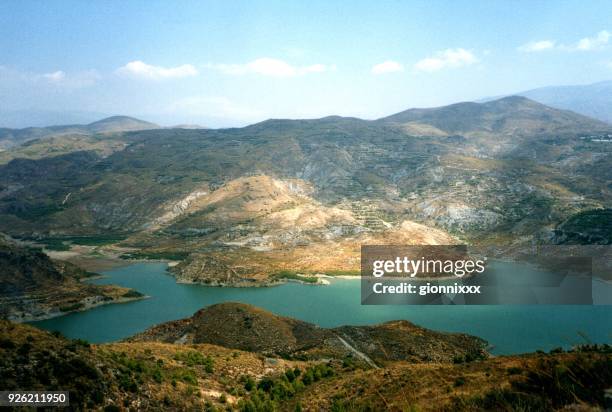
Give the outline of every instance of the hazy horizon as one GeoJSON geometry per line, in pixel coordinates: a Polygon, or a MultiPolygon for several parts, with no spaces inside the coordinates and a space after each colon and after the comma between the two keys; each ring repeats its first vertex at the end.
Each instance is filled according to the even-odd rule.
{"type": "Polygon", "coordinates": [[[212,127],[242,126],[270,118],[316,118],[335,115],[374,119],[413,107],[431,107],[510,94],[546,86],[594,83],[612,78],[611,33],[607,17],[612,13],[612,3],[602,2],[586,9],[575,2],[560,4],[548,2],[516,4],[487,2],[451,4],[440,2],[353,4],[349,7],[321,2],[291,5],[281,2],[185,3],[179,8],[166,2],[92,3],[68,2],[5,2],[0,5],[0,47],[4,52],[0,64],[0,105],[5,113],[28,110],[129,115],[165,125],[196,124],[212,127]]]}
{"type": "MultiPolygon", "coordinates": [[[[156,114],[110,113],[89,112],[76,110],[60,111],[33,109],[23,109],[25,110],[5,111],[0,110],[0,128],[12,128],[43,127],[77,124],[89,124],[109,117],[120,116],[132,117],[141,120],[155,123],[162,127],[169,128],[180,126],[197,126],[205,128],[225,128],[242,127],[272,119],[290,119],[301,120],[316,119],[338,115],[333,112],[316,117],[288,117],[284,118],[276,116],[268,117],[252,121],[243,122],[237,121],[231,123],[215,126],[194,122],[172,123],[165,121],[163,116],[156,114]],[[64,120],[47,120],[52,118],[64,120]]],[[[460,100],[447,103],[443,105],[423,106],[418,105],[404,108],[399,111],[412,109],[427,108],[433,108],[465,102],[475,102],[480,103],[522,93],[528,90],[523,90],[497,96],[484,96],[480,98],[469,100],[460,100]]],[[[611,82],[612,80],[603,80],[599,82],[584,84],[552,85],[539,87],[531,90],[544,90],[548,88],[586,86],[611,82]]],[[[354,117],[366,120],[375,120],[398,112],[384,114],[376,118],[367,118],[347,115],[341,117],[354,117]]]]}

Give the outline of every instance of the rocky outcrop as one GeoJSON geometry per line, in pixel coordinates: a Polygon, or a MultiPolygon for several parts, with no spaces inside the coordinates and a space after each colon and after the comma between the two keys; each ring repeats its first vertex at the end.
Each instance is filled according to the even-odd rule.
{"type": "Polygon", "coordinates": [[[93,307],[111,303],[119,303],[142,298],[143,295],[131,289],[110,285],[100,286],[81,282],[94,274],[86,272],[67,262],[55,261],[50,259],[40,250],[12,244],[0,240],[0,318],[8,319],[21,322],[44,319],[63,315],[72,312],[85,310],[93,307]]]}

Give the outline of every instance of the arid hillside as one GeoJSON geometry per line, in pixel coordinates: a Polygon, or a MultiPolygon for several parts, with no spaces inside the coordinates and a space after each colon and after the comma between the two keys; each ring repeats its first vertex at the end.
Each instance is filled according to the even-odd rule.
{"type": "Polygon", "coordinates": [[[13,244],[0,238],[0,318],[18,321],[27,321],[48,318],[105,304],[125,302],[144,297],[138,292],[131,289],[110,285],[100,286],[81,282],[95,275],[66,262],[50,260],[41,250],[13,244]]]}
{"type": "MultiPolygon", "coordinates": [[[[484,103],[463,103],[432,109],[413,109],[374,121],[334,116],[310,120],[269,120],[242,128],[224,129],[158,129],[114,133],[105,138],[93,136],[48,139],[6,152],[11,161],[0,167],[0,229],[12,236],[37,241],[50,247],[67,249],[80,242],[99,246],[95,253],[180,261],[173,271],[179,281],[238,286],[274,284],[280,278],[301,278],[322,274],[354,274],[358,268],[357,253],[360,244],[470,244],[519,250],[535,243],[550,244],[565,239],[556,234],[563,222],[577,222],[582,214],[597,213],[611,206],[611,146],[606,139],[612,127],[599,121],[515,96],[484,103]]],[[[586,226],[579,237],[602,244],[609,241],[586,226]]]]}
{"type": "Polygon", "coordinates": [[[129,342],[152,341],[181,344],[190,343],[194,344],[204,343],[295,359],[308,359],[312,360],[335,359],[341,360],[347,357],[355,357],[357,362],[362,362],[369,366],[376,366],[399,360],[422,362],[450,362],[454,359],[479,359],[487,357],[485,340],[464,334],[437,332],[422,328],[405,321],[397,321],[371,326],[345,326],[329,329],[291,318],[282,317],[250,305],[238,303],[223,303],[210,306],[199,311],[190,318],[161,324],[131,338],[129,342]]]}
{"type": "MultiPolygon", "coordinates": [[[[347,354],[343,358],[297,360],[253,351],[247,351],[203,343],[165,343],[153,341],[134,341],[93,346],[83,340],[71,340],[28,326],[0,320],[0,378],[6,390],[70,390],[70,410],[123,411],[133,410],[286,411],[400,411],[411,410],[434,411],[497,411],[532,410],[536,411],[603,410],[606,400],[603,391],[612,385],[612,356],[609,346],[582,347],[567,353],[559,352],[489,358],[417,359],[387,361],[384,365],[370,365],[355,355],[347,354]]],[[[381,337],[379,329],[392,329],[413,347],[424,344],[428,331],[406,324],[391,324],[365,331],[368,339],[381,337]]],[[[234,333],[245,333],[245,341],[249,340],[250,328],[244,327],[234,333]]],[[[283,334],[279,339],[279,345],[284,345],[287,337],[283,334]]],[[[395,341],[384,340],[385,350],[395,341]]],[[[276,336],[272,333],[264,342],[272,342],[276,336]]],[[[253,317],[259,311],[252,309],[253,317]]]]}

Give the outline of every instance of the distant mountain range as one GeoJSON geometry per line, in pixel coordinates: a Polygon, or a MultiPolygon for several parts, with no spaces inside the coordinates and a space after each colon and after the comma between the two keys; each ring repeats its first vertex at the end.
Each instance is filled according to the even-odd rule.
{"type": "Polygon", "coordinates": [[[17,129],[31,127],[45,127],[54,125],[87,124],[109,116],[110,115],[104,113],[76,110],[51,110],[29,109],[23,109],[21,110],[0,110],[0,128],[12,128],[17,129]]]}
{"type": "Polygon", "coordinates": [[[72,125],[51,126],[45,127],[31,127],[20,129],[0,128],[0,149],[13,147],[24,143],[31,140],[63,135],[78,134],[83,134],[87,135],[99,133],[108,133],[139,130],[155,129],[161,127],[156,124],[125,116],[114,116],[83,125],[78,124],[72,125]]]}
{"type": "MultiPolygon", "coordinates": [[[[585,85],[557,86],[552,86],[539,88],[516,93],[516,95],[523,96],[555,108],[570,110],[608,123],[612,123],[612,81],[603,81],[601,82],[585,85]]],[[[496,97],[481,100],[486,102],[500,97],[496,97]]]]}
{"type": "MultiPolygon", "coordinates": [[[[242,128],[220,129],[154,129],[104,135],[76,135],[36,140],[6,152],[5,165],[0,165],[0,232],[52,242],[75,236],[126,238],[119,245],[133,249],[127,257],[165,258],[182,261],[171,270],[180,281],[224,285],[272,284],[290,277],[305,281],[317,280],[298,276],[329,272],[353,274],[358,271],[359,244],[449,244],[461,242],[484,245],[512,244],[517,248],[534,240],[548,243],[565,239],[595,239],[605,243],[607,238],[587,232],[608,216],[602,211],[612,203],[612,125],[568,111],[555,109],[525,98],[513,96],[484,103],[461,103],[433,109],[412,109],[373,121],[334,116],[308,120],[273,119],[242,128]],[[571,217],[588,210],[595,211],[580,219],[571,217]]],[[[87,130],[118,130],[116,119],[87,126],[87,130]]],[[[149,123],[121,118],[120,127],[154,127],[149,123]]]]}
{"type": "Polygon", "coordinates": [[[557,110],[521,96],[511,96],[483,103],[465,102],[436,108],[418,109],[411,109],[380,119],[381,122],[390,122],[402,124],[406,131],[412,134],[432,134],[440,136],[444,135],[461,134],[475,135],[480,134],[516,134],[527,135],[537,133],[549,133],[557,130],[562,131],[600,128],[604,129],[610,127],[599,121],[568,111],[557,110]]]}

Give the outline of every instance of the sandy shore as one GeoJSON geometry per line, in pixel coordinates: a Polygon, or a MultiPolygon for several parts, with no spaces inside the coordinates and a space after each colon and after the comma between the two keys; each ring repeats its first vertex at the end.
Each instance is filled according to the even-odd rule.
{"type": "Polygon", "coordinates": [[[361,279],[361,275],[338,275],[334,276],[334,275],[321,274],[317,274],[312,276],[322,279],[361,279]]]}
{"type": "Polygon", "coordinates": [[[127,266],[134,262],[119,258],[120,253],[110,252],[106,250],[102,251],[98,248],[89,246],[75,245],[68,251],[63,251],[43,250],[51,259],[67,261],[80,267],[85,270],[92,272],[99,272],[127,266]]]}

